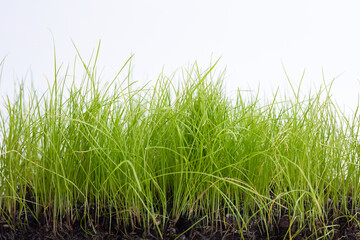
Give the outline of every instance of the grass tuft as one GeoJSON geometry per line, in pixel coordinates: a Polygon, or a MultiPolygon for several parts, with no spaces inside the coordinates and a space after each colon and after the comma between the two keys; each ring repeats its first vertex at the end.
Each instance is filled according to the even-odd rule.
{"type": "Polygon", "coordinates": [[[245,232],[255,220],[263,232],[269,233],[274,230],[283,216],[287,216],[290,222],[288,237],[294,237],[307,226],[317,236],[331,237],[337,224],[337,219],[344,217],[351,221],[358,219],[360,181],[359,160],[359,120],[357,110],[352,118],[345,117],[329,97],[331,85],[322,87],[316,94],[302,98],[296,89],[292,98],[278,102],[274,100],[260,106],[258,96],[245,100],[239,91],[235,102],[225,96],[223,84],[224,73],[212,76],[216,63],[204,71],[195,64],[184,70],[182,82],[176,85],[172,78],[161,74],[154,85],[136,88],[130,77],[130,71],[120,78],[132,62],[129,58],[114,79],[105,85],[100,85],[95,72],[99,49],[94,60],[87,63],[79,55],[85,74],[81,86],[77,88],[67,69],[64,76],[60,77],[61,68],[55,65],[55,80],[46,93],[39,95],[35,90],[25,93],[23,84],[18,86],[17,95],[12,102],[8,96],[3,101],[6,111],[0,113],[0,129],[2,138],[0,142],[0,217],[14,227],[19,222],[26,222],[29,215],[37,218],[42,214],[55,229],[60,222],[70,226],[77,220],[82,219],[85,228],[89,227],[96,231],[100,217],[106,215],[115,225],[130,228],[141,227],[147,231],[152,227],[157,229],[159,236],[163,236],[166,225],[185,217],[195,223],[211,224],[216,230],[222,224],[227,225],[231,216],[238,228],[245,232]]]}

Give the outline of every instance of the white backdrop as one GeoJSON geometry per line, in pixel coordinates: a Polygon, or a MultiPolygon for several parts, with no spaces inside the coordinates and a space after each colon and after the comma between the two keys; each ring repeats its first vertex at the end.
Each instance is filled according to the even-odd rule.
{"type": "Polygon", "coordinates": [[[332,86],[334,98],[342,108],[349,110],[356,108],[360,86],[360,1],[339,1],[323,0],[311,1],[273,0],[235,1],[187,0],[176,1],[144,0],[120,1],[61,0],[7,1],[2,0],[0,11],[0,60],[6,56],[0,86],[2,96],[13,93],[14,83],[23,79],[28,83],[32,80],[36,89],[42,90],[46,89],[46,80],[53,81],[53,35],[55,42],[58,63],[72,64],[76,53],[71,41],[76,44],[84,58],[88,59],[101,39],[101,47],[99,69],[103,71],[102,81],[108,81],[113,73],[134,53],[134,62],[133,79],[144,83],[155,79],[164,66],[166,73],[171,73],[178,68],[185,67],[197,60],[200,66],[207,67],[211,58],[216,59],[222,57],[217,69],[221,70],[227,65],[226,88],[230,92],[236,88],[256,90],[260,83],[260,93],[270,96],[278,86],[282,92],[290,90],[282,65],[283,64],[293,83],[296,87],[305,68],[306,69],[302,93],[307,94],[310,88],[314,90],[323,83],[322,70],[327,83],[342,73],[332,86]]]}

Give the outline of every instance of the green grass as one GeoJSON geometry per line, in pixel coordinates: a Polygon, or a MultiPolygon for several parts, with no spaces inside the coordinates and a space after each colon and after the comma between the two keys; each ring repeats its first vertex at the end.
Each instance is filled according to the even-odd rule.
{"type": "Polygon", "coordinates": [[[344,217],[355,222],[359,207],[360,174],[359,167],[359,121],[357,109],[352,117],[346,117],[330,99],[330,86],[323,86],[316,94],[302,97],[298,90],[293,89],[293,97],[280,101],[273,100],[260,106],[258,95],[245,100],[239,89],[235,102],[226,97],[223,85],[224,74],[213,75],[215,63],[203,71],[195,64],[182,72],[183,81],[176,84],[173,78],[161,74],[153,86],[136,87],[131,79],[130,68],[131,58],[127,61],[113,80],[101,85],[97,76],[96,67],[97,53],[93,61],[86,63],[80,56],[85,72],[81,87],[77,87],[68,69],[63,71],[55,64],[55,80],[46,93],[40,95],[33,90],[26,92],[23,85],[19,85],[14,100],[7,97],[2,101],[7,111],[1,112],[0,132],[3,137],[0,142],[0,216],[13,226],[19,222],[26,222],[26,216],[44,214],[54,228],[63,221],[69,225],[77,219],[83,219],[85,228],[89,223],[95,231],[98,217],[106,213],[117,226],[139,226],[145,229],[155,226],[160,237],[167,223],[184,217],[217,227],[222,222],[226,221],[226,214],[234,215],[241,234],[255,219],[265,233],[272,231],[282,215],[288,214],[292,225],[297,227],[298,231],[290,232],[288,237],[295,237],[305,226],[310,227],[315,236],[333,236],[337,218],[344,217]],[[91,209],[95,209],[96,215],[91,214],[91,209]]]}

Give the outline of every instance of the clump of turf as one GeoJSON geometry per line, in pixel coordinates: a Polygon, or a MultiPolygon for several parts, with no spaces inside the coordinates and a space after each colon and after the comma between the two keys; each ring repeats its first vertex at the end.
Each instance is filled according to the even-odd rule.
{"type": "Polygon", "coordinates": [[[20,222],[26,223],[29,216],[38,218],[41,213],[56,230],[58,223],[70,224],[84,218],[84,228],[89,227],[95,231],[100,217],[106,215],[112,223],[108,226],[140,227],[147,231],[154,227],[160,237],[164,235],[164,230],[169,223],[184,218],[216,228],[221,225],[236,227],[241,235],[246,234],[254,220],[264,233],[269,233],[279,226],[279,220],[285,216],[288,220],[287,235],[294,238],[306,227],[316,236],[332,237],[335,233],[338,219],[343,217],[358,224],[360,179],[359,162],[359,119],[356,112],[352,118],[345,117],[329,98],[329,86],[322,87],[317,94],[301,98],[298,90],[291,99],[278,102],[274,100],[260,106],[257,95],[245,100],[239,90],[235,102],[227,98],[223,86],[223,73],[214,77],[212,73],[216,63],[202,71],[197,64],[183,71],[183,81],[177,85],[172,79],[161,74],[154,85],[135,88],[130,78],[130,69],[123,80],[118,77],[125,71],[131,62],[131,58],[127,60],[117,76],[106,84],[100,85],[96,75],[97,53],[93,63],[86,64],[79,55],[84,67],[85,73],[81,86],[77,87],[66,70],[65,76],[60,78],[60,69],[56,65],[54,84],[41,96],[34,91],[25,94],[23,85],[18,86],[17,97],[12,102],[8,97],[3,101],[6,111],[1,113],[0,170],[0,217],[14,227],[20,222]]]}

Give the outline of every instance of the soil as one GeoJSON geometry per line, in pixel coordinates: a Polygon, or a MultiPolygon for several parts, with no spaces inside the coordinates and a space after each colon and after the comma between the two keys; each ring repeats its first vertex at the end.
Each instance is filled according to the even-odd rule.
{"type": "MultiPolygon", "coordinates": [[[[90,214],[86,219],[74,220],[70,220],[70,217],[64,217],[60,222],[54,223],[51,219],[51,214],[50,209],[47,215],[41,213],[36,220],[28,211],[27,216],[23,215],[15,214],[17,221],[13,221],[14,226],[10,226],[4,219],[0,219],[0,240],[5,239],[12,239],[16,240],[21,239],[37,240],[50,239],[73,239],[71,240],[94,239],[99,240],[108,239],[143,240],[167,239],[172,240],[176,239],[181,240],[203,240],[208,239],[213,240],[222,239],[226,240],[245,239],[253,240],[264,239],[292,239],[296,240],[305,239],[339,239],[343,240],[350,239],[360,239],[360,209],[351,211],[352,218],[342,218],[335,216],[332,211],[328,211],[328,215],[323,219],[327,219],[326,226],[333,225],[335,230],[325,237],[320,224],[317,233],[312,232],[308,225],[299,230],[295,225],[290,226],[290,219],[286,211],[279,212],[278,219],[273,219],[271,224],[265,223],[269,227],[268,232],[264,230],[264,222],[258,224],[254,217],[249,221],[245,230],[239,230],[236,223],[234,216],[230,214],[223,216],[221,222],[215,221],[209,226],[203,222],[195,219],[189,220],[185,217],[179,218],[176,222],[171,220],[167,222],[162,233],[162,238],[158,233],[156,226],[149,226],[149,229],[145,231],[140,227],[132,226],[128,227],[116,225],[114,220],[111,222],[106,209],[102,209],[103,216],[95,217],[97,212],[96,208],[90,206],[89,210],[90,214]],[[27,224],[23,223],[25,219],[27,219],[27,224]],[[289,236],[289,229],[291,229],[291,236],[289,236]],[[95,221],[90,219],[98,219],[95,221]]],[[[84,212],[84,207],[78,207],[77,212],[82,216],[84,212]]],[[[350,207],[352,199],[349,200],[350,207]]]]}
{"type": "MultiPolygon", "coordinates": [[[[133,229],[129,228],[121,230],[112,225],[112,230],[109,230],[110,224],[109,219],[105,217],[101,217],[95,228],[96,228],[96,234],[92,228],[85,230],[81,221],[76,221],[71,224],[67,224],[65,218],[63,223],[58,223],[55,225],[46,221],[45,216],[40,216],[37,222],[34,218],[30,217],[26,226],[18,225],[14,231],[6,222],[0,222],[0,239],[27,239],[32,240],[39,239],[71,239],[75,240],[86,239],[114,239],[137,240],[146,239],[150,240],[161,239],[154,226],[151,230],[144,232],[139,228],[133,229]]],[[[289,239],[288,232],[290,222],[288,216],[284,215],[279,220],[275,227],[269,231],[269,237],[254,221],[249,223],[249,228],[243,231],[241,235],[233,223],[231,225],[231,216],[227,216],[229,222],[225,224],[217,224],[217,226],[202,226],[205,224],[199,224],[192,228],[188,231],[181,235],[185,231],[195,223],[184,218],[179,219],[176,223],[169,223],[163,235],[163,239],[172,239],[187,240],[194,239],[198,240],[212,239],[210,240],[225,239],[230,240],[235,239],[289,239]]],[[[325,239],[360,239],[360,230],[358,225],[349,223],[348,219],[338,219],[335,233],[330,237],[325,239]]],[[[317,239],[309,229],[305,228],[294,239],[317,239]]],[[[320,232],[317,237],[322,237],[320,232]]],[[[294,234],[296,229],[292,228],[294,234]]]]}

